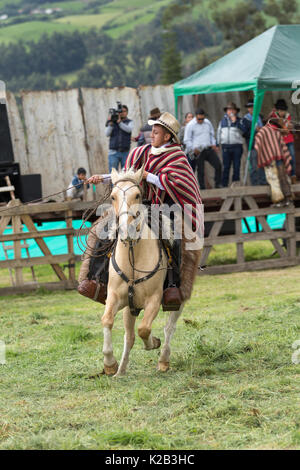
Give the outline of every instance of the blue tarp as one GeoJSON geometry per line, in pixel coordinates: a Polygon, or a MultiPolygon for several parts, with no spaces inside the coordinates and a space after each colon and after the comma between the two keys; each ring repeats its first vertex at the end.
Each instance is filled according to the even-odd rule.
{"type": "MultiPolygon", "coordinates": [[[[67,241],[67,237],[64,235],[60,236],[56,236],[44,238],[44,240],[51,252],[53,255],[68,254],[67,241]]],[[[60,222],[48,222],[44,223],[40,226],[35,224],[38,231],[44,230],[48,230],[61,229],[66,228],[66,224],[65,220],[60,222]]],[[[44,256],[34,239],[25,240],[29,246],[29,251],[30,257],[35,257],[44,256]]],[[[85,245],[85,241],[86,237],[84,236],[80,238],[81,242],[78,246],[76,237],[74,237],[74,251],[76,255],[82,255],[82,249],[85,245]]],[[[78,229],[81,227],[82,221],[80,220],[74,220],[73,223],[73,228],[78,229]]],[[[1,242],[0,244],[0,260],[5,260],[4,252],[3,247],[1,242]]],[[[13,249],[7,251],[7,255],[9,259],[14,259],[14,254],[13,249]]],[[[4,234],[12,234],[12,228],[9,228],[4,231],[4,234]]],[[[26,250],[22,248],[22,258],[27,258],[26,250]]],[[[5,242],[6,246],[13,246],[13,242],[5,242]]],[[[27,226],[24,226],[24,232],[28,232],[27,226]]],[[[91,225],[88,221],[85,226],[88,227],[91,225]]]]}

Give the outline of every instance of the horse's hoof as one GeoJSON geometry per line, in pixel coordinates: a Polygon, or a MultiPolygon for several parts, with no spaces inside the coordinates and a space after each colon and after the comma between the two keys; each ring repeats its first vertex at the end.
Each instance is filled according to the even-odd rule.
{"type": "Polygon", "coordinates": [[[161,345],[161,341],[160,339],[153,336],[152,338],[153,342],[153,348],[151,349],[158,349],[161,345]]]}
{"type": "Polygon", "coordinates": [[[113,378],[120,378],[125,376],[125,372],[121,372],[123,371],[119,372],[117,372],[114,376],[113,374],[113,378]]]}
{"type": "Polygon", "coordinates": [[[158,364],[158,370],[162,372],[167,372],[169,369],[169,362],[161,362],[161,360],[158,364]]]}
{"type": "Polygon", "coordinates": [[[108,366],[104,364],[104,373],[109,376],[112,376],[116,374],[118,370],[118,364],[116,361],[112,366],[108,366]]]}

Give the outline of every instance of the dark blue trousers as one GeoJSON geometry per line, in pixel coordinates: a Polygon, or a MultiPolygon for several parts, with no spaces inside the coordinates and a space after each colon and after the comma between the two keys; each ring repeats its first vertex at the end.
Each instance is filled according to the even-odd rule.
{"type": "Polygon", "coordinates": [[[223,174],[222,183],[223,187],[227,187],[229,182],[229,176],[231,165],[233,163],[233,174],[232,181],[240,181],[240,167],[241,159],[243,151],[243,147],[240,143],[235,145],[222,145],[223,167],[223,174]]]}

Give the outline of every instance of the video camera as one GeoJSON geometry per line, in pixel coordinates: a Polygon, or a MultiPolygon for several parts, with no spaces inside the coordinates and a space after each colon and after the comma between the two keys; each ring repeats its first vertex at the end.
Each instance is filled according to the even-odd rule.
{"type": "Polygon", "coordinates": [[[114,108],[110,108],[109,111],[110,116],[111,114],[111,118],[110,120],[115,123],[118,121],[120,113],[122,112],[122,106],[121,102],[117,101],[117,109],[114,108]]]}

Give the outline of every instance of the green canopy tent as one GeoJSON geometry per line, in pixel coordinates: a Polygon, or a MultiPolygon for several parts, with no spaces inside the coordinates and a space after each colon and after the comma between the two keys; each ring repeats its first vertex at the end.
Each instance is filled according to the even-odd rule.
{"type": "Polygon", "coordinates": [[[178,114],[178,97],[185,95],[237,91],[253,90],[254,96],[254,106],[247,164],[245,176],[246,181],[250,151],[253,143],[256,123],[259,115],[264,97],[265,91],[285,91],[293,89],[293,84],[296,80],[300,80],[300,25],[276,25],[203,69],[184,79],[174,84],[175,105],[176,115],[178,114]]]}

